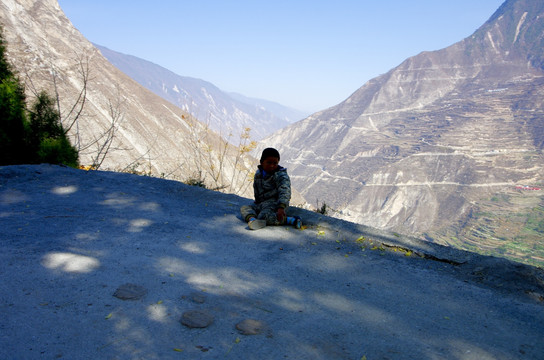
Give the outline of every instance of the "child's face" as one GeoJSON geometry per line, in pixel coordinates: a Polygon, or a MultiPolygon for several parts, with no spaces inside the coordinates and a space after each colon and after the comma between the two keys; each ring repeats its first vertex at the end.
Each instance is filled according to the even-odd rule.
{"type": "Polygon", "coordinates": [[[279,162],[279,159],[275,157],[266,157],[261,163],[262,167],[265,172],[273,172],[277,170],[279,162]]]}

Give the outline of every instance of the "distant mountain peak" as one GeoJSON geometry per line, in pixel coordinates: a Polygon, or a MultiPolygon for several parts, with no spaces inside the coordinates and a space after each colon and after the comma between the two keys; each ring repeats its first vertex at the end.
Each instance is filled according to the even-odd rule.
{"type": "Polygon", "coordinates": [[[125,55],[99,45],[95,45],[110,62],[140,84],[161,97],[179,107],[191,113],[200,120],[209,124],[212,129],[224,135],[233,134],[229,141],[236,142],[248,126],[251,130],[252,139],[258,140],[304,117],[304,113],[270,101],[253,99],[241,95],[225,93],[213,84],[203,80],[176,74],[169,70],[151,62],[131,55],[125,55]]]}
{"type": "Polygon", "coordinates": [[[507,0],[501,6],[490,18],[485,24],[476,31],[470,39],[476,40],[477,44],[485,41],[488,43],[487,50],[501,58],[507,59],[512,56],[518,56],[525,57],[531,64],[534,68],[544,69],[544,19],[542,15],[544,12],[544,3],[540,0],[507,0]]]}

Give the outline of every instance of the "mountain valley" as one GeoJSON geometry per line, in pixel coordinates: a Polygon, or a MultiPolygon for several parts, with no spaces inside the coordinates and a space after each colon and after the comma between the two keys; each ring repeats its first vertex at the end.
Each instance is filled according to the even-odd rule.
{"type": "Polygon", "coordinates": [[[247,127],[251,129],[250,135],[253,140],[259,140],[294,122],[304,118],[309,114],[274,103],[258,99],[252,99],[239,94],[231,93],[226,93],[207,81],[178,75],[160,66],[134,56],[122,54],[99,45],[95,45],[110,62],[141,85],[168,101],[190,113],[198,119],[206,124],[214,131],[226,138],[237,146],[241,136],[247,127]]]}
{"type": "MultiPolygon", "coordinates": [[[[544,3],[533,0],[507,0],[486,23],[471,36],[442,50],[422,53],[408,59],[387,73],[369,81],[339,105],[317,113],[266,138],[263,143],[277,147],[285,156],[285,165],[289,168],[294,184],[310,202],[323,203],[336,210],[336,216],[378,228],[419,236],[430,241],[449,243],[448,235],[462,239],[467,232],[465,226],[482,203],[520,185],[541,185],[544,178],[544,66],[544,3]]],[[[526,250],[523,261],[543,263],[526,250]]],[[[537,195],[540,201],[534,214],[542,217],[543,195],[537,195]]],[[[517,209],[505,203],[505,212],[516,213],[517,209]]],[[[510,233],[508,239],[514,241],[520,234],[510,233]]],[[[489,252],[489,246],[483,243],[480,250],[489,252]]],[[[540,232],[538,242],[542,245],[544,234],[540,232]]],[[[454,245],[464,247],[464,239],[454,245]]],[[[470,244],[470,249],[478,249],[478,245],[470,244]]]]}

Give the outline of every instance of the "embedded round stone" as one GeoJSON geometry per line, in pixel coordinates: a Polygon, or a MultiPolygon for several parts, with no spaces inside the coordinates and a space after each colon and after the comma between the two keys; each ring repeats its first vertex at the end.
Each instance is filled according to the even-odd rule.
{"type": "Polygon", "coordinates": [[[199,310],[192,310],[183,313],[180,322],[184,325],[190,328],[205,328],[212,324],[214,320],[214,316],[205,311],[199,310]]]}
{"type": "Polygon", "coordinates": [[[206,299],[206,296],[203,294],[198,293],[195,293],[191,294],[191,300],[196,303],[201,304],[205,303],[206,299]]]}
{"type": "Polygon", "coordinates": [[[122,285],[118,287],[113,296],[118,298],[122,300],[138,300],[144,297],[147,293],[147,289],[142,286],[134,284],[128,283],[122,285]]]}
{"type": "Polygon", "coordinates": [[[256,335],[260,334],[263,330],[265,326],[263,322],[257,320],[251,319],[247,319],[242,321],[236,325],[236,328],[241,334],[246,335],[256,335]]]}

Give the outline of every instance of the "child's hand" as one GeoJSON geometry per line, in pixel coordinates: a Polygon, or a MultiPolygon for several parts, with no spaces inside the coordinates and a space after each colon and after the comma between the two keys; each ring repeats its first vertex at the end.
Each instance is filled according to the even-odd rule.
{"type": "Polygon", "coordinates": [[[283,208],[279,208],[277,211],[277,220],[281,223],[283,223],[285,218],[286,218],[285,210],[283,208]]]}

